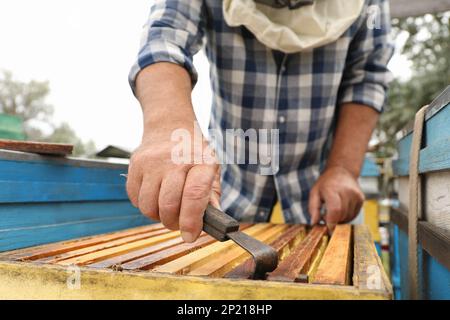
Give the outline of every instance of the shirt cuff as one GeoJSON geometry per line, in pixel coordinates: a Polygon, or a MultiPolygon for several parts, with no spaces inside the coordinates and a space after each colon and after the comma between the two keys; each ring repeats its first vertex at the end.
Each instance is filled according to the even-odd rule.
{"type": "Polygon", "coordinates": [[[365,105],[371,107],[380,113],[382,113],[386,98],[386,90],[384,86],[378,83],[363,82],[365,83],[352,84],[348,86],[341,90],[338,100],[338,105],[341,105],[345,103],[353,103],[365,105]]]}
{"type": "Polygon", "coordinates": [[[191,79],[192,87],[194,87],[198,78],[198,74],[194,66],[192,57],[187,54],[185,50],[177,45],[171,42],[163,40],[152,40],[145,45],[140,51],[137,60],[131,69],[128,77],[129,83],[134,94],[136,95],[136,80],[138,73],[146,67],[159,62],[167,62],[174,63],[183,67],[188,71],[191,79]]]}

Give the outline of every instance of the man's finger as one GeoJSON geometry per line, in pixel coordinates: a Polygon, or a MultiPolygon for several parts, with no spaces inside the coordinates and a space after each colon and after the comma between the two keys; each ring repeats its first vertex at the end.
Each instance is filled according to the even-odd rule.
{"type": "Polygon", "coordinates": [[[327,209],[327,213],[326,214],[325,219],[328,229],[332,232],[337,224],[341,221],[342,214],[343,210],[343,205],[342,200],[338,193],[330,190],[326,190],[322,192],[322,197],[327,209]]]}
{"type": "Polygon", "coordinates": [[[139,199],[138,197],[139,207],[140,211],[146,216],[150,218],[155,220],[159,220],[158,200],[160,187],[161,183],[161,179],[157,176],[149,175],[145,175],[143,178],[141,187],[139,193],[139,199]]]}
{"type": "Polygon", "coordinates": [[[140,187],[141,189],[142,179],[142,174],[141,170],[133,169],[131,163],[128,170],[128,173],[126,183],[126,189],[129,199],[133,206],[137,207],[139,206],[138,202],[140,187]]]}
{"type": "Polygon", "coordinates": [[[188,171],[183,191],[179,221],[180,230],[183,240],[187,242],[192,242],[196,240],[201,232],[203,224],[203,215],[211,196],[211,190],[215,174],[215,167],[208,165],[198,165],[193,167],[188,171]]]}
{"type": "Polygon", "coordinates": [[[311,218],[311,224],[315,225],[315,224],[319,223],[321,218],[320,211],[322,203],[318,189],[313,188],[310,193],[309,198],[309,203],[308,205],[309,211],[311,218]]]}
{"type": "Polygon", "coordinates": [[[212,186],[210,201],[211,205],[219,209],[221,209],[220,199],[221,195],[221,188],[220,181],[221,177],[220,173],[220,167],[218,166],[214,180],[212,186]]]}
{"type": "Polygon", "coordinates": [[[175,230],[179,229],[179,216],[180,212],[182,195],[185,181],[186,177],[186,171],[180,170],[173,170],[168,173],[163,179],[161,185],[158,202],[159,216],[161,221],[168,229],[175,230]]]}

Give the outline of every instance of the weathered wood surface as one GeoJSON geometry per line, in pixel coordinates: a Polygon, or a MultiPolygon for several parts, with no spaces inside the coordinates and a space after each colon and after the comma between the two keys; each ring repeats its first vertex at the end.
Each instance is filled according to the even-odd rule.
{"type": "MultiPolygon", "coordinates": [[[[287,231],[282,234],[270,244],[278,253],[279,261],[282,261],[299,242],[304,238],[306,231],[304,226],[300,225],[292,225],[287,231]]],[[[250,257],[242,263],[229,272],[223,277],[228,278],[234,278],[249,279],[252,277],[255,266],[254,260],[250,257]]]]}
{"type": "Polygon", "coordinates": [[[22,141],[12,140],[0,139],[0,149],[10,150],[17,151],[33,153],[51,155],[55,155],[62,156],[66,155],[71,154],[73,149],[73,145],[68,144],[52,143],[36,142],[30,141],[22,141]]]}
{"type": "Polygon", "coordinates": [[[178,237],[180,233],[179,231],[174,231],[167,233],[129,243],[124,244],[119,246],[102,250],[71,258],[65,260],[57,261],[58,264],[65,265],[84,265],[115,256],[126,253],[130,251],[139,249],[156,244],[178,237]]]}
{"type": "MultiPolygon", "coordinates": [[[[224,254],[218,259],[213,259],[210,261],[205,261],[205,263],[195,269],[191,271],[187,274],[192,275],[216,277],[221,277],[243,261],[251,255],[246,251],[240,247],[234,246],[235,247],[224,254]]],[[[256,239],[265,243],[271,242],[274,239],[282,232],[287,228],[287,225],[276,225],[271,228],[267,229],[263,232],[255,236],[256,239]]]]}
{"type": "Polygon", "coordinates": [[[65,260],[71,259],[92,253],[100,252],[102,254],[106,251],[102,251],[104,250],[117,247],[124,245],[133,243],[137,241],[146,239],[169,233],[168,229],[162,229],[128,236],[118,239],[82,248],[54,255],[50,257],[39,259],[36,261],[41,262],[56,263],[61,262],[65,260]]]}
{"type": "MultiPolygon", "coordinates": [[[[391,298],[389,283],[383,271],[367,230],[363,229],[355,234],[355,241],[361,242],[355,249],[355,260],[353,261],[352,250],[347,250],[350,260],[345,263],[341,255],[330,256],[330,252],[334,253],[344,251],[348,243],[341,244],[340,229],[351,230],[350,226],[338,226],[329,244],[325,225],[311,228],[300,225],[279,225],[266,223],[240,226],[242,231],[273,246],[279,254],[279,267],[269,275],[269,280],[279,280],[275,276],[282,270],[282,280],[290,282],[248,280],[254,268],[253,261],[247,252],[231,241],[219,242],[203,232],[195,243],[183,243],[178,231],[170,231],[158,224],[102,235],[14,251],[0,255],[0,266],[8,276],[4,277],[0,274],[1,281],[12,288],[26,288],[23,297],[35,297],[39,291],[42,297],[53,297],[53,290],[60,290],[60,296],[71,296],[57,284],[61,279],[66,287],[67,273],[73,264],[80,266],[83,292],[79,297],[86,297],[97,291],[96,298],[118,297],[128,297],[128,291],[123,289],[125,282],[134,287],[134,276],[146,283],[147,293],[134,296],[158,299],[172,293],[171,298],[238,298],[315,298],[337,299],[356,298],[391,298]],[[354,284],[346,282],[342,285],[316,284],[324,269],[342,275],[338,270],[346,270],[345,279],[351,278],[350,262],[355,264],[354,284]],[[364,267],[378,264],[376,271],[381,275],[384,286],[374,289],[362,283],[372,278],[364,278],[364,267]],[[269,292],[266,288],[278,289],[269,296],[256,291],[269,292]],[[105,282],[110,286],[110,296],[103,290],[105,282]],[[29,271],[24,275],[16,273],[23,268],[29,271]],[[203,288],[198,292],[191,292],[194,288],[203,288]],[[327,267],[331,258],[333,267],[327,267]],[[213,282],[214,278],[223,282],[213,282]],[[85,291],[87,285],[91,291],[85,291]]],[[[11,297],[0,288],[0,295],[11,297]]]]}
{"type": "MultiPolygon", "coordinates": [[[[138,269],[143,270],[147,270],[163,264],[195,251],[196,250],[204,247],[216,241],[208,235],[202,233],[201,237],[193,243],[181,243],[172,247],[172,246],[164,250],[154,252],[150,252],[150,254],[146,254],[141,257],[135,258],[131,260],[125,261],[114,261],[114,264],[118,265],[119,263],[121,269],[128,270],[134,270],[138,269]]],[[[252,224],[241,224],[240,229],[241,231],[249,228],[252,224]]],[[[130,252],[129,255],[140,255],[140,250],[134,252],[130,252]]],[[[104,267],[100,263],[91,265],[89,267],[104,267]]],[[[103,263],[107,263],[111,265],[106,259],[103,263]]],[[[125,257],[126,260],[128,259],[127,255],[119,257],[125,257]]],[[[151,247],[143,250],[152,250],[151,247]]]]}
{"type": "Polygon", "coordinates": [[[373,290],[392,294],[392,287],[383,268],[381,261],[376,251],[375,246],[371,238],[370,232],[366,225],[360,225],[354,227],[353,237],[354,235],[354,244],[353,285],[359,289],[367,291],[373,290]]]}
{"type": "Polygon", "coordinates": [[[172,261],[196,251],[209,245],[215,242],[215,239],[209,236],[210,235],[205,235],[196,240],[194,243],[183,243],[174,247],[163,250],[123,264],[121,268],[125,270],[134,270],[138,269],[143,270],[149,270],[161,265],[164,265],[172,261]]]}
{"type": "MultiPolygon", "coordinates": [[[[231,241],[229,240],[224,242],[216,242],[206,247],[181,257],[173,261],[157,267],[152,270],[155,272],[169,273],[178,274],[186,274],[213,259],[221,257],[227,252],[237,246],[231,241]]],[[[266,229],[270,228],[270,224],[259,224],[242,231],[245,233],[254,237],[261,233],[266,229]]]]}
{"type": "Polygon", "coordinates": [[[80,276],[81,282],[79,288],[68,287],[67,281],[69,274],[67,269],[57,265],[37,265],[30,263],[0,262],[0,299],[155,299],[170,300],[215,299],[224,300],[297,299],[321,300],[326,299],[352,300],[363,299],[392,299],[390,294],[383,292],[361,291],[354,287],[305,284],[299,283],[287,283],[268,281],[242,280],[172,275],[149,272],[116,272],[85,268],[80,268],[80,276]]]}
{"type": "Polygon", "coordinates": [[[34,260],[44,258],[66,252],[79,249],[98,244],[123,238],[131,235],[135,235],[152,231],[159,230],[164,228],[162,223],[148,225],[111,233],[94,236],[91,236],[79,239],[64,241],[16,250],[8,252],[1,253],[0,256],[7,256],[11,259],[18,260],[20,259],[25,260],[34,260]]]}
{"type": "Polygon", "coordinates": [[[337,225],[332,236],[315,274],[313,283],[319,284],[348,285],[350,281],[351,251],[351,232],[352,230],[351,225],[337,225]]]}
{"type": "Polygon", "coordinates": [[[267,279],[272,281],[301,282],[307,281],[306,275],[314,259],[314,256],[320,246],[321,240],[326,234],[327,230],[326,226],[315,226],[312,230],[298,246],[293,250],[291,255],[281,262],[273,272],[269,273],[267,279]]]}

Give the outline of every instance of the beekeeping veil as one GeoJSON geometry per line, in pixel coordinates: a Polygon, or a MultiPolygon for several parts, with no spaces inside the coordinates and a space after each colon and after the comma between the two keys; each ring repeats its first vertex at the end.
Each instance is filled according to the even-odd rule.
{"type": "Polygon", "coordinates": [[[359,16],[364,4],[364,0],[223,0],[223,10],[226,23],[231,27],[245,26],[258,40],[269,48],[288,53],[300,52],[322,46],[335,41],[342,35],[359,16]]]}

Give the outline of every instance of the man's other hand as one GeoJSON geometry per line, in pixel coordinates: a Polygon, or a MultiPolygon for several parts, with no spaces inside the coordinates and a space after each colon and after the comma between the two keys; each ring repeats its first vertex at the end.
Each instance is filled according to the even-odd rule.
{"type": "Polygon", "coordinates": [[[321,218],[321,207],[325,204],[326,212],[324,219],[328,227],[333,230],[336,224],[341,223],[349,222],[355,218],[359,212],[364,202],[364,195],[360,188],[356,177],[343,167],[334,166],[326,169],[322,174],[315,184],[310,193],[309,202],[309,210],[311,217],[311,223],[316,224],[320,222],[321,218]]]}

